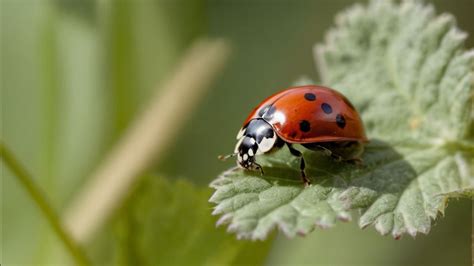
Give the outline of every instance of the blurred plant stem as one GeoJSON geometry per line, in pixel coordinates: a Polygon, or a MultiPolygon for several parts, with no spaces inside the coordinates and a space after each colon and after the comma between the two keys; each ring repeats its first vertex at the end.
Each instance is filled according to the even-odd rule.
{"type": "Polygon", "coordinates": [[[73,239],[69,233],[65,229],[61,223],[59,217],[52,207],[47,198],[24,167],[20,164],[13,154],[6,146],[3,142],[0,142],[0,156],[5,164],[18,179],[34,202],[39,208],[57,234],[71,254],[78,265],[89,265],[89,261],[86,255],[73,239]]]}
{"type": "Polygon", "coordinates": [[[229,47],[227,43],[221,40],[208,40],[202,39],[195,42],[185,54],[175,70],[166,83],[156,87],[156,95],[150,101],[149,105],[125,133],[74,200],[65,215],[65,224],[76,240],[83,243],[88,241],[122,202],[139,176],[155,161],[160,158],[165,150],[172,142],[187,118],[204,94],[210,83],[222,67],[229,54],[229,47]]]}

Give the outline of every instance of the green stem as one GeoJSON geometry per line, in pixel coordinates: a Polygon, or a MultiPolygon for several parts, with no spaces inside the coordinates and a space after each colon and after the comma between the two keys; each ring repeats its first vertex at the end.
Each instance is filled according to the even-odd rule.
{"type": "Polygon", "coordinates": [[[10,150],[6,146],[4,143],[0,142],[0,156],[6,165],[18,179],[44,215],[71,254],[78,265],[90,265],[89,260],[85,254],[63,227],[58,216],[49,203],[45,195],[37,185],[29,174],[25,169],[18,161],[10,150]]]}

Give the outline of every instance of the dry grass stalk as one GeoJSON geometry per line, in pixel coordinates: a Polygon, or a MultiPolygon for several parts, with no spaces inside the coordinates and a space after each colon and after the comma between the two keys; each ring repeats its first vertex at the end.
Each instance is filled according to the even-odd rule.
{"type": "Polygon", "coordinates": [[[135,121],[80,192],[66,212],[64,221],[74,238],[80,242],[87,242],[121,203],[138,177],[155,161],[159,159],[166,147],[173,142],[173,138],[182,127],[186,119],[202,97],[212,81],[222,67],[229,54],[229,47],[223,40],[199,40],[188,51],[169,80],[157,89],[157,94],[150,102],[149,106],[135,121]]]}

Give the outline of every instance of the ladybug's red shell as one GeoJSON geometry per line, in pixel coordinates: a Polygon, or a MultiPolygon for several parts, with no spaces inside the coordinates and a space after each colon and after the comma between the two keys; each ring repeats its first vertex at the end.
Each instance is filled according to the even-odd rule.
{"type": "Polygon", "coordinates": [[[341,141],[367,141],[362,122],[357,112],[351,103],[340,93],[336,91],[322,86],[309,85],[307,86],[293,87],[270,96],[261,103],[253,110],[244,123],[244,127],[251,120],[255,118],[262,118],[272,125],[273,129],[280,138],[289,143],[307,143],[341,141]]]}

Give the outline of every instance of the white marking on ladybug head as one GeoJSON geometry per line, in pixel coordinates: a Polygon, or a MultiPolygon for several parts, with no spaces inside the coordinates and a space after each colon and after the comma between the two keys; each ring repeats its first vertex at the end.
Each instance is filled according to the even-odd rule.
{"type": "Polygon", "coordinates": [[[250,169],[255,166],[255,157],[256,155],[265,153],[271,150],[274,146],[278,139],[278,137],[274,131],[271,125],[266,121],[260,118],[256,119],[253,119],[248,123],[246,127],[240,130],[238,136],[239,138],[234,151],[237,155],[238,163],[241,167],[245,168],[250,169]]]}
{"type": "Polygon", "coordinates": [[[244,135],[246,131],[246,128],[241,128],[238,133],[236,137],[237,140],[241,139],[244,135]]]}
{"type": "Polygon", "coordinates": [[[234,153],[238,153],[239,152],[239,148],[244,138],[242,136],[238,141],[234,149],[234,153]]]}
{"type": "Polygon", "coordinates": [[[264,137],[260,143],[258,143],[258,145],[257,154],[261,154],[267,152],[271,150],[276,142],[277,138],[275,133],[273,131],[273,136],[269,138],[264,137]]]}
{"type": "Polygon", "coordinates": [[[254,153],[252,149],[250,149],[248,150],[248,154],[250,157],[254,156],[254,153]]]}

